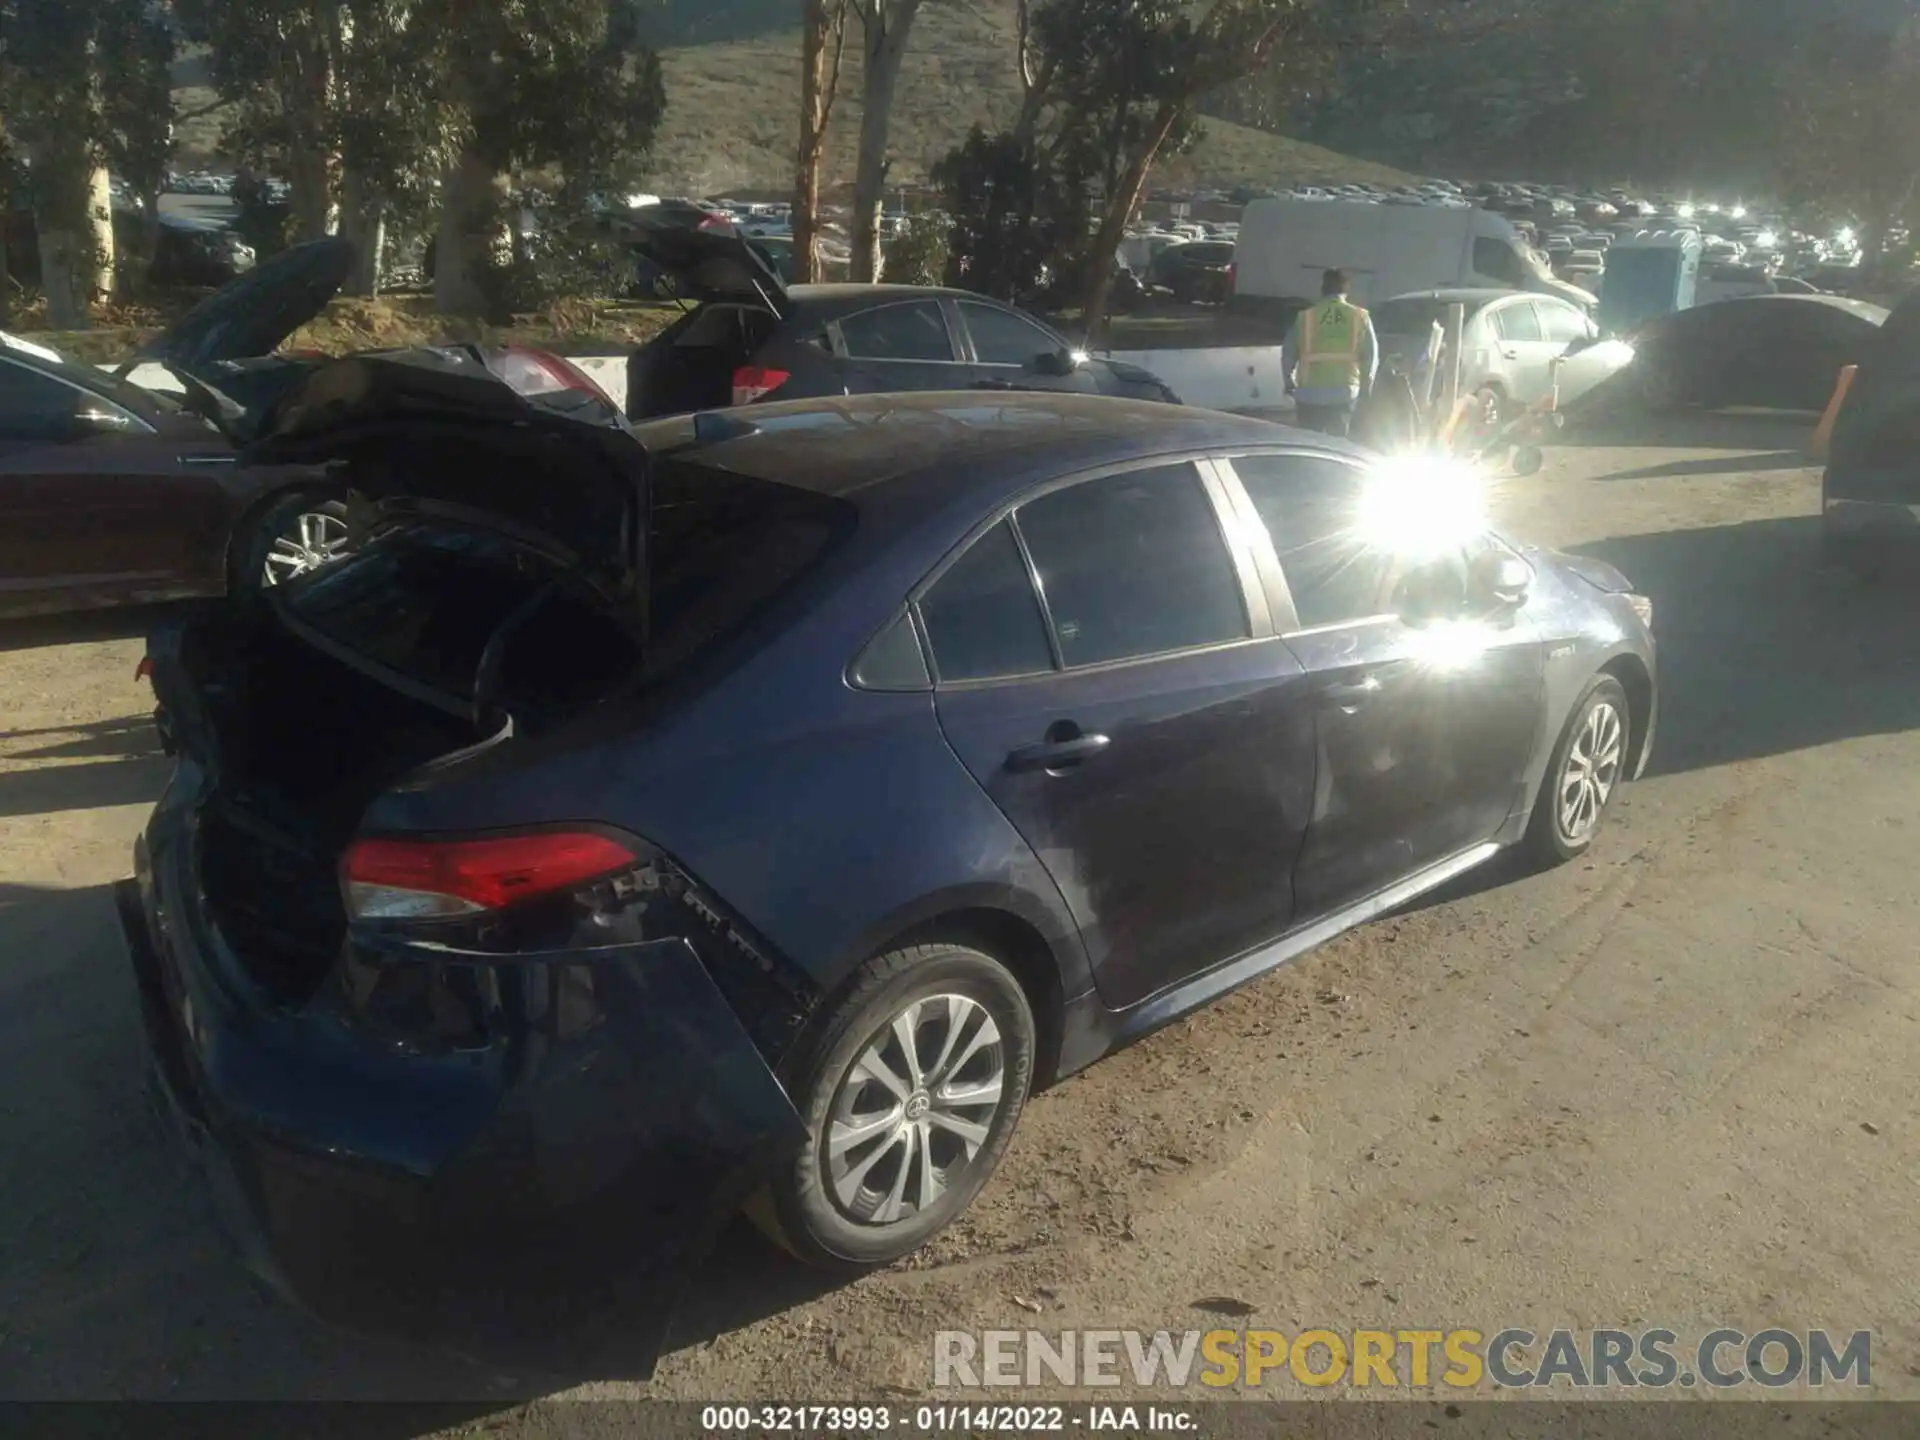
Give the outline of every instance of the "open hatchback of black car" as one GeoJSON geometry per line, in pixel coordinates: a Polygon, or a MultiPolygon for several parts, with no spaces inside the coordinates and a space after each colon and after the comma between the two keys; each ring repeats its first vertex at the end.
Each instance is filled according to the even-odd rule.
{"type": "Polygon", "coordinates": [[[664,1324],[674,1289],[717,1226],[756,1190],[755,1218],[804,1260],[843,1267],[897,1259],[957,1217],[992,1176],[1030,1091],[1512,846],[1548,862],[1584,853],[1618,789],[1646,764],[1656,706],[1647,602],[1608,566],[1531,549],[1432,509],[1406,523],[1432,476],[1383,507],[1358,451],[1259,422],[1160,404],[1063,395],[930,393],[772,405],[629,427],[603,409],[563,415],[520,398],[447,352],[338,361],[280,407],[260,459],[332,467],[347,493],[359,548],[325,570],[238,595],[155,634],[148,657],[173,774],[120,895],[159,1074],[254,1264],[310,1306],[347,1320],[539,1342],[578,1362],[589,1344],[664,1324]]]}

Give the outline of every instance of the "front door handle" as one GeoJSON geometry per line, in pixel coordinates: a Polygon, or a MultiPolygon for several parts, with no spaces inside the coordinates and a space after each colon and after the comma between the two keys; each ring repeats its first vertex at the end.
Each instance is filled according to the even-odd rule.
{"type": "Polygon", "coordinates": [[[1519,359],[1519,355],[1516,349],[1504,349],[1501,353],[1504,359],[1511,361],[1519,359]]]}
{"type": "Polygon", "coordinates": [[[1110,745],[1110,736],[1098,733],[1078,733],[1071,737],[1046,741],[1017,748],[1007,755],[1006,768],[1016,773],[1038,770],[1054,770],[1074,766],[1103,752],[1110,745]]]}
{"type": "Polygon", "coordinates": [[[1324,698],[1329,705],[1337,706],[1348,713],[1352,713],[1377,696],[1383,688],[1382,683],[1377,676],[1369,675],[1358,681],[1329,684],[1323,691],[1324,698]]]}
{"type": "Polygon", "coordinates": [[[176,457],[176,462],[184,466],[212,466],[233,465],[237,463],[237,456],[230,454],[184,454],[176,457]]]}

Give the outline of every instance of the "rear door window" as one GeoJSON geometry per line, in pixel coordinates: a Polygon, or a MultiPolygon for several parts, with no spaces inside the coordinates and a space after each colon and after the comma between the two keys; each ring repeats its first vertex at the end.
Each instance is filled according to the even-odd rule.
{"type": "Polygon", "coordinates": [[[1534,307],[1540,318],[1545,339],[1564,346],[1589,335],[1588,322],[1582,314],[1571,306],[1555,301],[1534,301],[1534,307]]]}
{"type": "Polygon", "coordinates": [[[997,307],[961,300],[957,306],[972,340],[977,361],[983,365],[1030,366],[1039,356],[1057,351],[1062,347],[1056,338],[1025,318],[997,307]]]}
{"type": "Polygon", "coordinates": [[[1519,302],[1500,307],[1494,313],[1496,329],[1503,340],[1513,343],[1538,342],[1543,339],[1542,327],[1531,303],[1519,302]]]}
{"type": "Polygon", "coordinates": [[[1247,638],[1251,634],[1237,571],[1220,530],[1213,504],[1192,464],[1176,464],[1104,477],[1052,492],[1019,508],[1016,519],[1039,576],[1064,664],[1071,668],[1172,652],[1247,638]]]}
{"type": "Polygon", "coordinates": [[[908,361],[951,361],[957,358],[941,307],[936,301],[916,301],[878,307],[841,318],[837,325],[848,357],[858,359],[908,361]]]}
{"type": "Polygon", "coordinates": [[[1053,670],[1053,660],[1041,610],[1024,558],[1009,523],[1003,520],[983,535],[941,575],[919,602],[940,682],[949,683],[1024,676],[1053,670]]]}

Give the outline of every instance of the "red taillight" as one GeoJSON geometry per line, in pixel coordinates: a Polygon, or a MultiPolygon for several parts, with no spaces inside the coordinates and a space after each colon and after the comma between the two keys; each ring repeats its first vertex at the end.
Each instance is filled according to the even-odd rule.
{"type": "Polygon", "coordinates": [[[790,377],[790,372],[778,369],[755,366],[737,368],[732,377],[732,403],[737,406],[758,401],[785,383],[790,377]]]}
{"type": "Polygon", "coordinates": [[[136,681],[145,680],[150,680],[154,672],[154,664],[152,658],[149,656],[144,658],[137,664],[135,677],[136,681]]]}
{"type": "Polygon", "coordinates": [[[728,230],[732,229],[732,221],[725,215],[708,211],[698,223],[696,228],[703,231],[728,230]]]}
{"type": "Polygon", "coordinates": [[[520,394],[529,396],[567,391],[584,392],[611,403],[611,398],[586,372],[560,356],[529,347],[513,346],[493,353],[488,360],[488,369],[520,394]]]}
{"type": "Polygon", "coordinates": [[[640,858],[624,844],[592,832],[546,832],[511,836],[443,841],[373,838],[356,841],[341,860],[341,878],[348,911],[355,918],[397,919],[447,917],[475,913],[574,888],[588,881],[636,866],[640,858]]]}

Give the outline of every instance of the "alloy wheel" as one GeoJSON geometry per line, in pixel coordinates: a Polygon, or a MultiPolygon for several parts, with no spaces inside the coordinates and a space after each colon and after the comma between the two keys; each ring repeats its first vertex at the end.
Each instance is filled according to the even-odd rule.
{"type": "Polygon", "coordinates": [[[1556,814],[1561,834],[1571,845],[1585,841],[1597,826],[1621,775],[1624,757],[1624,722],[1615,704],[1603,700],[1592,707],[1568,751],[1558,784],[1556,814]]]}
{"type": "Polygon", "coordinates": [[[941,993],[914,1000],[874,1033],[843,1077],[831,1105],[823,1143],[825,1166],[836,1208],[857,1224],[883,1227],[932,1208],[978,1159],[1006,1093],[1006,1057],[999,1026],[983,1005],[961,994],[941,993]]]}
{"type": "Polygon", "coordinates": [[[275,539],[266,557],[262,580],[265,585],[272,586],[319,568],[345,555],[349,545],[349,531],[345,521],[324,511],[302,512],[290,527],[275,539]]]}

